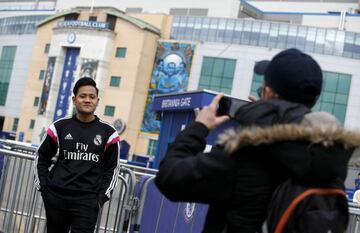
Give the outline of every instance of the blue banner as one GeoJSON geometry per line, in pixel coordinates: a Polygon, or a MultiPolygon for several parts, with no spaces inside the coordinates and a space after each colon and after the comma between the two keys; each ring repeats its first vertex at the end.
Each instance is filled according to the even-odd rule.
{"type": "Polygon", "coordinates": [[[69,102],[71,95],[72,88],[72,84],[74,80],[73,76],[76,69],[77,60],[80,50],[79,48],[67,48],[62,75],[62,76],[59,89],[58,96],[54,113],[54,121],[67,115],[68,110],[69,106],[69,102]]]}
{"type": "Polygon", "coordinates": [[[44,75],[45,76],[44,79],[41,97],[40,101],[40,105],[38,113],[39,115],[43,115],[45,113],[47,106],[50,89],[52,80],[56,57],[49,57],[46,71],[44,75]]]}

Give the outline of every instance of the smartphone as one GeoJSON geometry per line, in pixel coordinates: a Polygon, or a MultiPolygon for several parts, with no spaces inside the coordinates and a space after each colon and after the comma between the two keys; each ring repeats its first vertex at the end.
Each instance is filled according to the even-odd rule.
{"type": "Polygon", "coordinates": [[[228,96],[223,96],[220,100],[219,105],[217,110],[217,114],[218,116],[227,115],[231,118],[235,118],[235,114],[240,107],[248,103],[249,103],[249,101],[238,99],[232,98],[228,96]]]}

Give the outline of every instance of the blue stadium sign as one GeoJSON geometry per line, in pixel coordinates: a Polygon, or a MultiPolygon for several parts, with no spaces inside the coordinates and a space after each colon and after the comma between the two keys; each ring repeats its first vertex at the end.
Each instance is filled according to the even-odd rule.
{"type": "Polygon", "coordinates": [[[189,92],[171,94],[155,95],[153,103],[153,110],[156,111],[182,110],[188,109],[192,109],[202,107],[208,105],[212,100],[217,93],[206,91],[193,91],[189,92]]]}
{"type": "Polygon", "coordinates": [[[67,21],[59,21],[57,25],[57,27],[62,28],[83,28],[100,29],[108,29],[109,27],[109,23],[107,22],[89,21],[73,20],[69,20],[67,21]]]}

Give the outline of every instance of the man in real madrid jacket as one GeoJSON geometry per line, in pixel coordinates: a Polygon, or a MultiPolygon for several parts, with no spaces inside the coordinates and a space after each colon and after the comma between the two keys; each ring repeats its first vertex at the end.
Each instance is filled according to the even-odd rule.
{"type": "Polygon", "coordinates": [[[95,81],[90,78],[80,78],[74,86],[72,99],[77,113],[70,118],[64,118],[54,122],[48,129],[37,151],[34,168],[35,172],[35,186],[41,193],[45,205],[48,233],[68,233],[70,229],[72,233],[93,233],[99,211],[110,196],[117,183],[119,168],[118,156],[119,152],[119,136],[113,127],[99,119],[94,113],[99,101],[98,92],[95,81]],[[58,153],[57,161],[49,171],[52,164],[52,158],[58,153]]]}
{"type": "Polygon", "coordinates": [[[306,115],[315,104],[322,88],[322,72],[320,66],[308,55],[296,49],[287,49],[278,54],[269,62],[265,63],[264,85],[261,92],[261,100],[243,106],[239,108],[233,120],[237,121],[242,129],[238,132],[229,132],[222,135],[218,144],[214,146],[210,152],[204,153],[206,138],[210,131],[228,119],[228,116],[217,116],[216,111],[221,95],[216,96],[211,104],[200,111],[195,120],[176,136],[174,143],[170,144],[165,157],[161,163],[155,182],[160,191],[168,198],[173,201],[199,202],[209,204],[209,208],[202,233],[250,233],[261,232],[261,228],[266,216],[267,209],[272,193],[281,182],[290,177],[311,182],[318,182],[325,185],[333,180],[338,180],[341,188],[347,174],[347,163],[354,147],[358,146],[360,137],[354,137],[341,130],[316,134],[311,127],[306,128],[300,125],[306,115]]]}

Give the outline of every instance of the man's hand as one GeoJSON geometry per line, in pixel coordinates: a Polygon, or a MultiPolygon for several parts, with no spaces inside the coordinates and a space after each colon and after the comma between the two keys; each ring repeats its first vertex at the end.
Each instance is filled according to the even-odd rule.
{"type": "Polygon", "coordinates": [[[257,97],[256,96],[250,95],[249,97],[248,95],[248,100],[251,102],[256,102],[257,101],[257,97]]]}
{"type": "Polygon", "coordinates": [[[196,121],[203,123],[209,130],[211,130],[215,128],[221,124],[229,120],[229,116],[216,116],[216,114],[218,106],[220,100],[223,96],[223,94],[218,94],[212,101],[209,105],[204,107],[198,114],[195,120],[196,121]]]}

